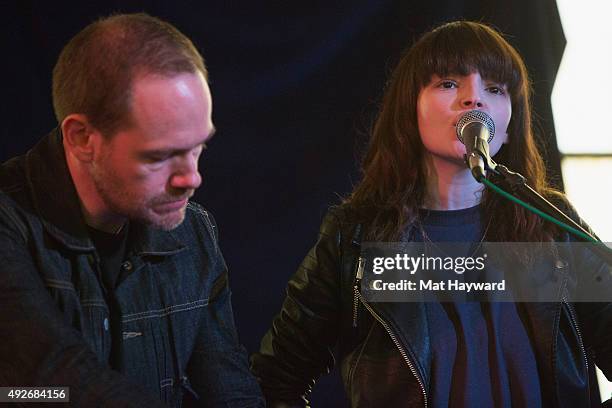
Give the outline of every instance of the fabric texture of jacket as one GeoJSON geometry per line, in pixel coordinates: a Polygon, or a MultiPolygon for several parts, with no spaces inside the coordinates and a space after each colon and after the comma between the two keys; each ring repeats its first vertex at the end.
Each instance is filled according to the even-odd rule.
{"type": "MultiPolygon", "coordinates": [[[[431,366],[431,348],[424,303],[369,303],[362,296],[357,276],[359,265],[362,228],[346,206],[333,208],[324,218],[318,240],[288,284],[287,293],[281,311],[262,340],[260,351],[251,357],[251,367],[260,382],[269,407],[291,407],[308,406],[308,396],[317,378],[331,370],[337,356],[346,393],[353,407],[432,407],[428,394],[431,366]]],[[[517,304],[521,309],[536,357],[544,407],[595,407],[601,404],[594,374],[594,363],[601,368],[608,378],[612,378],[612,303],[570,303],[565,301],[561,289],[558,302],[517,304]]],[[[569,263],[561,261],[548,266],[559,278],[559,289],[566,288],[573,272],[569,263]]],[[[606,285],[612,290],[609,268],[606,285]]],[[[601,267],[597,259],[593,263],[601,267]]]]}
{"type": "Polygon", "coordinates": [[[5,162],[0,168],[0,366],[0,386],[68,386],[71,406],[159,406],[256,407],[265,405],[259,387],[249,370],[245,351],[239,344],[232,313],[226,266],[218,246],[216,226],[211,215],[196,203],[188,203],[184,222],[173,231],[162,231],[134,222],[130,222],[130,243],[122,267],[128,274],[115,290],[122,337],[119,373],[108,366],[111,341],[109,311],[101,281],[98,255],[87,233],[76,192],[66,165],[60,132],[55,130],[24,155],[5,162]]]}

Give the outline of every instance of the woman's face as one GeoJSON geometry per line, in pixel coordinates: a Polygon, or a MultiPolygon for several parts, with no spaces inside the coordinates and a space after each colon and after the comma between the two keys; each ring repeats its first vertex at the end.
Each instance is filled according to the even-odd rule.
{"type": "Polygon", "coordinates": [[[479,72],[474,72],[468,75],[449,75],[443,78],[433,75],[430,82],[421,89],[417,101],[417,112],[418,126],[421,139],[427,151],[435,157],[464,167],[465,146],[459,141],[456,135],[456,123],[464,112],[475,109],[488,113],[494,121],[496,130],[494,138],[490,144],[490,152],[493,157],[499,150],[502,144],[508,141],[507,129],[512,112],[510,96],[505,85],[493,82],[482,77],[479,72]]]}

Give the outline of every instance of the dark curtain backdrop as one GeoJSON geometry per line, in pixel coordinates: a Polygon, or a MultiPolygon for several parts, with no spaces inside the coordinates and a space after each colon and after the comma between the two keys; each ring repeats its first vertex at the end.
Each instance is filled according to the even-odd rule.
{"type": "MultiPolygon", "coordinates": [[[[63,44],[94,18],[116,12],[143,11],[170,21],[191,38],[203,54],[209,67],[214,104],[213,116],[218,131],[201,161],[204,183],[194,198],[213,212],[219,224],[221,243],[230,270],[236,321],[242,340],[250,353],[256,350],[283,298],[286,282],[315,240],[320,221],[327,207],[349,192],[359,176],[357,162],[364,145],[386,78],[403,50],[424,30],[453,19],[471,19],[491,23],[504,32],[525,58],[533,80],[534,102],[550,172],[557,185],[561,184],[549,97],[565,42],[554,0],[376,1],[269,1],[265,2],[201,1],[152,1],[22,2],[3,7],[2,18],[3,92],[0,161],[23,152],[55,125],[50,96],[51,71],[63,44]]],[[[338,378],[321,379],[312,396],[316,407],[334,407],[346,405],[338,378]]]]}

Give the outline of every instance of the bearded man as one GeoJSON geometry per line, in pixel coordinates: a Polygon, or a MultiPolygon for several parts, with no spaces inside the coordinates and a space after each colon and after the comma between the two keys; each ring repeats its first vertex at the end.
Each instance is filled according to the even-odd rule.
{"type": "Polygon", "coordinates": [[[171,25],[146,14],[114,15],[92,23],[72,38],[62,51],[53,72],[53,103],[59,126],[24,155],[8,160],[0,169],[0,387],[69,387],[70,404],[85,406],[188,406],[196,403],[205,406],[241,407],[264,406],[259,387],[249,371],[245,351],[239,344],[232,313],[227,270],[218,245],[216,224],[211,214],[189,199],[202,182],[197,163],[214,131],[211,98],[203,59],[190,40],[171,25]]]}

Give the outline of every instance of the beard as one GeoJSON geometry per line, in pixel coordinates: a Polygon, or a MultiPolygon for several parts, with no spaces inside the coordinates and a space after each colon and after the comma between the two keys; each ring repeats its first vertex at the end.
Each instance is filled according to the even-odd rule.
{"type": "MultiPolygon", "coordinates": [[[[193,190],[177,190],[173,192],[153,195],[128,187],[128,183],[118,177],[112,170],[112,166],[107,165],[105,160],[101,160],[91,168],[91,176],[96,190],[107,208],[113,213],[119,216],[124,217],[131,221],[138,221],[155,228],[167,231],[175,229],[183,222],[186,210],[186,205],[179,209],[167,210],[158,208],[164,204],[190,198],[193,194],[193,190]]],[[[137,182],[131,179],[131,184],[138,188],[137,182]]]]}

